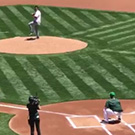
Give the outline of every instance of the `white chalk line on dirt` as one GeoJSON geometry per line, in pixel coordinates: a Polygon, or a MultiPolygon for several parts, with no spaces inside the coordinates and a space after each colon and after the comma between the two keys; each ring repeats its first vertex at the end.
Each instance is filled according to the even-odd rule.
{"type": "MultiPolygon", "coordinates": [[[[96,115],[77,115],[64,113],[49,111],[39,110],[39,112],[46,113],[54,114],[57,115],[55,114],[64,116],[77,117],[94,117],[98,120],[99,124],[101,122],[100,118],[96,115]]],[[[11,109],[26,110],[26,111],[29,110],[25,107],[14,106],[12,105],[0,104],[0,107],[11,108],[11,109]]],[[[106,125],[101,123],[102,126],[93,126],[93,128],[98,127],[102,127],[108,135],[112,135],[110,131],[106,128],[106,125]]],[[[127,123],[123,120],[122,119],[122,123],[128,127],[135,133],[135,129],[131,126],[133,125],[127,123]]],[[[69,120],[72,126],[72,127],[76,128],[76,127],[73,122],[72,123],[70,118],[70,121],[68,117],[67,119],[69,120]]],[[[135,112],[132,112],[128,113],[124,113],[124,115],[126,115],[135,114],[135,112]]]]}
{"type": "Polygon", "coordinates": [[[123,119],[121,122],[129,128],[135,133],[135,129],[131,126],[133,125],[126,123],[123,119]]]}
{"type": "Polygon", "coordinates": [[[83,116],[84,117],[91,118],[95,118],[95,120],[96,120],[102,125],[96,126],[76,126],[74,122],[73,122],[71,118],[75,118],[79,117],[77,118],[81,117],[82,119],[82,116],[68,116],[66,118],[69,122],[72,127],[76,129],[80,129],[93,128],[103,128],[103,129],[108,135],[112,135],[112,133],[105,127],[107,126],[101,123],[99,122],[101,122],[100,118],[96,115],[90,115],[88,116],[83,116]]]}
{"type": "MultiPolygon", "coordinates": [[[[49,111],[39,110],[39,112],[48,113],[60,115],[64,116],[77,117],[95,117],[98,121],[99,123],[100,121],[100,119],[95,115],[77,115],[62,113],[49,111]]],[[[27,110],[27,108],[23,107],[16,106],[10,105],[0,104],[0,107],[11,108],[12,109],[27,110]]],[[[108,134],[108,135],[112,135],[107,129],[105,126],[106,125],[101,125],[103,126],[94,126],[90,128],[92,128],[99,127],[104,129],[108,134]]],[[[76,126],[69,117],[66,117],[67,119],[70,123],[73,128],[76,128],[76,126]]]]}
{"type": "MultiPolygon", "coordinates": [[[[106,127],[106,125],[101,123],[102,127],[108,135],[112,135],[112,134],[106,127]]],[[[99,117],[95,115],[95,118],[99,121],[97,122],[101,122],[100,118],[99,117]]]]}
{"type": "Polygon", "coordinates": [[[66,116],[66,118],[69,122],[73,128],[77,129],[82,128],[97,128],[101,127],[99,128],[103,127],[101,125],[99,126],[76,126],[72,119],[73,118],[95,118],[96,115],[91,115],[87,116],[85,115],[86,116],[82,115],[83,116],[77,115],[79,116],[66,116]]]}
{"type": "Polygon", "coordinates": [[[128,115],[135,114],[135,111],[127,113],[121,113],[124,115],[128,115]]]}
{"type": "MultiPolygon", "coordinates": [[[[39,110],[39,112],[43,113],[47,113],[59,115],[66,116],[82,116],[80,117],[90,116],[88,115],[77,115],[64,113],[56,112],[51,111],[39,110]]],[[[29,110],[25,107],[22,107],[10,105],[0,104],[0,107],[10,108],[12,109],[25,110],[29,110]]]]}

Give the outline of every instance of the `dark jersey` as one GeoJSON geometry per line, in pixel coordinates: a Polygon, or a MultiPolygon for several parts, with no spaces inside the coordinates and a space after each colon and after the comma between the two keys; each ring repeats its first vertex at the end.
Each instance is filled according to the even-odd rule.
{"type": "Polygon", "coordinates": [[[118,112],[122,112],[123,111],[119,100],[117,99],[110,99],[106,102],[105,107],[108,108],[109,108],[114,111],[118,112]]]}
{"type": "Polygon", "coordinates": [[[29,119],[34,119],[32,120],[36,119],[39,119],[39,115],[38,110],[39,109],[38,105],[35,105],[28,103],[27,106],[29,113],[29,119]]]}

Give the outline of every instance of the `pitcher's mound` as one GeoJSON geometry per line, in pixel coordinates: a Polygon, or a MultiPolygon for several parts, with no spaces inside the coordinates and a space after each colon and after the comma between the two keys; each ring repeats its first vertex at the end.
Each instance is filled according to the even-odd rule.
{"type": "Polygon", "coordinates": [[[61,53],[70,52],[82,49],[86,47],[87,45],[87,43],[77,40],[64,38],[56,37],[43,36],[39,38],[41,39],[37,39],[30,37],[17,37],[13,38],[5,39],[0,40],[0,52],[4,53],[21,54],[52,54],[61,53]]]}

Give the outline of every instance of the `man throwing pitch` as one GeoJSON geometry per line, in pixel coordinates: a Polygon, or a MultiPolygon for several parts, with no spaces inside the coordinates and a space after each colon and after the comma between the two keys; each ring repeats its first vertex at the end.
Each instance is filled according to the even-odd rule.
{"type": "Polygon", "coordinates": [[[108,123],[109,123],[109,117],[113,115],[117,116],[117,119],[120,123],[121,119],[121,115],[123,110],[122,109],[121,104],[119,100],[115,98],[115,93],[114,92],[110,92],[110,99],[106,101],[105,106],[105,108],[103,110],[104,116],[104,120],[101,122],[108,123]]]}
{"type": "Polygon", "coordinates": [[[41,23],[41,13],[38,7],[39,6],[35,6],[34,11],[35,9],[35,13],[32,14],[33,18],[33,21],[29,22],[28,24],[30,28],[31,33],[29,34],[31,35],[35,34],[37,39],[39,39],[39,26],[41,23]]]}

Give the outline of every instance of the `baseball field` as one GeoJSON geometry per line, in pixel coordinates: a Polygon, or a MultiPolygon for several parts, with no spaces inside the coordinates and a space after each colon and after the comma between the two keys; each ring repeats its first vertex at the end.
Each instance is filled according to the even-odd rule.
{"type": "MultiPolygon", "coordinates": [[[[56,5],[53,3],[41,3],[37,2],[31,3],[23,2],[25,3],[19,3],[11,0],[7,0],[7,2],[0,3],[0,46],[5,46],[10,45],[7,50],[15,50],[15,44],[11,43],[9,39],[15,39],[19,38],[18,42],[21,42],[20,37],[25,38],[29,36],[28,22],[32,20],[31,14],[33,11],[34,4],[38,4],[42,13],[42,23],[40,27],[40,31],[41,39],[34,41],[27,41],[31,43],[36,42],[37,49],[42,37],[55,37],[78,41],[82,41],[83,43],[87,43],[87,47],[74,51],[68,51],[63,53],[43,54],[27,54],[7,53],[0,50],[0,116],[0,135],[14,135],[18,134],[27,135],[29,134],[29,128],[27,122],[27,111],[25,107],[29,96],[38,94],[41,101],[42,108],[41,112],[41,129],[44,135],[86,135],[90,134],[95,135],[102,133],[102,135],[130,135],[135,134],[135,119],[134,115],[135,91],[135,14],[133,8],[129,8],[128,3],[126,8],[125,3],[115,6],[116,5],[105,7],[101,3],[102,7],[93,5],[93,7],[88,7],[92,3],[76,5],[76,0],[69,3],[66,1],[62,4],[57,1],[56,5]],[[122,123],[115,125],[111,125],[103,126],[99,121],[103,118],[102,109],[110,91],[112,91],[116,93],[117,98],[121,99],[124,110],[124,114],[122,123]],[[6,44],[1,43],[2,40],[6,40],[6,44]]],[[[133,6],[133,1],[127,1],[133,6]]],[[[51,49],[57,49],[54,45],[51,49]]],[[[65,42],[60,45],[64,46],[65,42]]]]}

